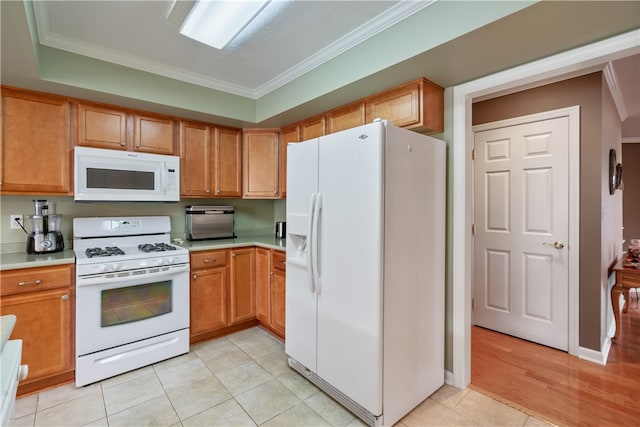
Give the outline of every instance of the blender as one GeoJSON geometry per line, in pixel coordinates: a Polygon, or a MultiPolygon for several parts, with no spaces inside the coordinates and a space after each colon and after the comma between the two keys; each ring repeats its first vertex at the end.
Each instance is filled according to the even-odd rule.
{"type": "Polygon", "coordinates": [[[62,234],[60,230],[62,215],[56,214],[56,204],[47,202],[46,200],[34,200],[35,215],[25,215],[27,227],[30,231],[24,230],[28,233],[27,244],[27,254],[33,254],[50,253],[62,251],[64,248],[64,242],[62,234]]]}

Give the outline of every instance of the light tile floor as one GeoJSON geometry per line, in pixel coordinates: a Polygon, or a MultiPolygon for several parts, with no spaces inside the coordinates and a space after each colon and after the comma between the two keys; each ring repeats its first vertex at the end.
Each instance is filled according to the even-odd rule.
{"type": "MultiPolygon", "coordinates": [[[[17,400],[12,426],[224,426],[344,426],[357,427],[365,425],[302,377],[288,367],[283,343],[257,327],[193,346],[187,354],[80,388],[67,384],[17,400]]],[[[399,422],[397,427],[439,426],[538,426],[546,423],[470,389],[462,390],[445,385],[399,422]]]]}

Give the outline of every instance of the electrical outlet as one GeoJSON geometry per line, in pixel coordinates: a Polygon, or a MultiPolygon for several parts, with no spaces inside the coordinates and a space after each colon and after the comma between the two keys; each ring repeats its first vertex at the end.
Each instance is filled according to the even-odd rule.
{"type": "Polygon", "coordinates": [[[21,228],[16,221],[16,218],[22,225],[23,221],[23,215],[21,214],[11,214],[10,217],[11,222],[10,225],[10,229],[21,229],[21,228]]]}

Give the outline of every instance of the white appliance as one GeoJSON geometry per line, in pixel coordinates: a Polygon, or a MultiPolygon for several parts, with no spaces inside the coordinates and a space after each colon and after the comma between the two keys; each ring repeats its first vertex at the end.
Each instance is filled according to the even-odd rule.
{"type": "Polygon", "coordinates": [[[380,120],[374,123],[300,143],[288,144],[287,201],[286,351],[291,366],[368,424],[374,426],[391,426],[444,384],[444,303],[445,199],[445,145],[442,141],[399,128],[380,120]]]}
{"type": "Polygon", "coordinates": [[[22,347],[22,340],[18,339],[13,340],[9,340],[17,319],[15,315],[4,315],[0,317],[0,386],[0,425],[5,426],[10,425],[9,421],[13,414],[17,389],[19,381],[26,379],[28,372],[28,365],[21,365],[22,347]]]}
{"type": "Polygon", "coordinates": [[[170,219],[167,215],[141,217],[108,217],[74,218],[73,238],[76,263],[76,385],[81,386],[188,352],[189,348],[189,254],[187,249],[170,244],[170,219]]]}
{"type": "Polygon", "coordinates": [[[173,156],[86,147],[74,147],[74,200],[79,201],[179,201],[180,195],[180,164],[179,157],[173,156]]]}

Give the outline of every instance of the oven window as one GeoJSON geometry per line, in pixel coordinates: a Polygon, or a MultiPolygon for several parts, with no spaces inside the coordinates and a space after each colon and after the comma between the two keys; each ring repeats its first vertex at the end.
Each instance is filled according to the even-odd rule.
{"type": "Polygon", "coordinates": [[[101,326],[105,327],[129,323],[155,317],[172,312],[172,290],[171,281],[162,281],[148,284],[106,290],[102,291],[101,306],[101,326]]]}
{"type": "Polygon", "coordinates": [[[98,168],[86,168],[87,184],[87,188],[118,189],[143,190],[154,190],[154,172],[130,170],[104,169],[98,168]]]}

